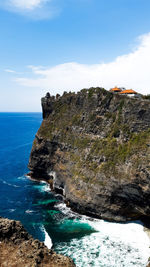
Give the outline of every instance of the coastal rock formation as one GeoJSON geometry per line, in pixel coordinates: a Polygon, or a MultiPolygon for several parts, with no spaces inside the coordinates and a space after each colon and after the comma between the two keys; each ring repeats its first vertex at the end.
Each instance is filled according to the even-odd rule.
{"type": "Polygon", "coordinates": [[[56,254],[53,250],[49,250],[44,244],[38,240],[34,240],[28,233],[24,228],[19,221],[10,220],[0,217],[0,266],[3,267],[9,266],[10,267],[34,267],[38,266],[45,267],[76,267],[72,260],[65,256],[56,254]]]}
{"type": "Polygon", "coordinates": [[[30,175],[35,178],[46,179],[51,185],[52,189],[65,195],[66,203],[79,212],[88,215],[113,221],[126,221],[136,219],[148,219],[150,216],[150,101],[142,98],[132,98],[109,92],[102,88],[91,88],[89,89],[84,89],[77,93],[65,93],[61,96],[54,97],[49,94],[42,98],[43,120],[42,124],[34,140],[29,162],[30,175]]]}

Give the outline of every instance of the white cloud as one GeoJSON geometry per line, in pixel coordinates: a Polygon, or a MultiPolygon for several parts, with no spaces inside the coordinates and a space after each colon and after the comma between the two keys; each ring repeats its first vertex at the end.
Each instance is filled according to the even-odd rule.
{"type": "Polygon", "coordinates": [[[15,73],[17,72],[11,69],[6,69],[3,71],[10,73],[15,73]]]}
{"type": "Polygon", "coordinates": [[[0,7],[10,12],[17,13],[17,14],[25,16],[34,20],[39,20],[44,19],[51,18],[60,13],[60,8],[54,5],[55,1],[56,0],[4,0],[0,0],[0,7]]]}
{"type": "Polygon", "coordinates": [[[45,0],[9,0],[9,5],[13,6],[20,9],[27,9],[31,10],[35,8],[39,7],[43,4],[49,1],[45,0]]]}
{"type": "Polygon", "coordinates": [[[7,68],[3,70],[5,71],[4,72],[8,73],[9,74],[15,74],[15,76],[20,75],[18,76],[25,74],[23,72],[19,72],[12,69],[7,68]]]}
{"type": "Polygon", "coordinates": [[[132,88],[139,92],[143,94],[150,94],[150,72],[149,74],[150,66],[150,33],[139,37],[140,42],[137,48],[132,52],[128,54],[118,57],[112,62],[104,64],[97,64],[89,65],[79,64],[74,62],[62,64],[49,68],[38,67],[34,66],[30,66],[34,78],[23,77],[15,79],[18,83],[24,86],[31,87],[45,88],[49,89],[51,93],[55,94],[57,93],[61,93],[65,90],[74,90],[76,91],[82,88],[88,88],[92,86],[101,86],[108,89],[116,85],[121,86],[128,88],[132,88]]]}

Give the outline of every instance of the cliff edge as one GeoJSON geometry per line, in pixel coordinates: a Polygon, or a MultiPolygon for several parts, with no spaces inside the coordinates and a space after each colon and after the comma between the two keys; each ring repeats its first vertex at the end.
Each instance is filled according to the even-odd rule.
{"type": "Polygon", "coordinates": [[[56,254],[53,250],[49,250],[44,244],[38,240],[34,240],[28,233],[24,228],[19,221],[10,220],[0,217],[0,266],[3,267],[9,266],[12,267],[21,267],[19,266],[26,267],[38,267],[36,266],[47,267],[49,266],[54,267],[76,267],[72,260],[65,256],[56,254]]]}
{"type": "Polygon", "coordinates": [[[136,98],[132,98],[109,92],[102,88],[92,88],[88,89],[84,89],[77,93],[65,93],[61,96],[54,97],[49,94],[42,98],[43,120],[34,140],[29,162],[29,168],[31,171],[31,176],[40,179],[45,178],[51,185],[52,189],[63,194],[68,205],[79,212],[88,215],[113,221],[125,221],[137,219],[148,219],[150,216],[150,101],[136,98]]]}

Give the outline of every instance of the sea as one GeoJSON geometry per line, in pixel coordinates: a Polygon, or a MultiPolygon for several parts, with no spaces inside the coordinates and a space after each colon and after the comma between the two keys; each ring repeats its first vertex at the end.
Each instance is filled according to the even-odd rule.
{"type": "Polygon", "coordinates": [[[21,221],[24,226],[27,230],[34,238],[44,242],[48,248],[52,248],[57,252],[71,257],[75,262],[77,267],[136,267],[145,267],[150,255],[150,243],[149,238],[141,222],[139,221],[127,223],[112,223],[77,214],[65,205],[61,196],[53,193],[44,181],[37,182],[29,179],[26,175],[29,171],[27,167],[33,140],[42,120],[42,113],[0,113],[0,216],[21,221]]]}

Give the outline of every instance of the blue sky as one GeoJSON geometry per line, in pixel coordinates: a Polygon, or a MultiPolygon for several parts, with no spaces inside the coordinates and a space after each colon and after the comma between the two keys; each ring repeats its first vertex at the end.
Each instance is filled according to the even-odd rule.
{"type": "Polygon", "coordinates": [[[4,0],[0,0],[0,78],[1,82],[0,89],[0,111],[41,111],[40,98],[49,90],[52,94],[61,93],[65,90],[72,90],[76,91],[84,87],[97,86],[102,86],[108,89],[116,85],[135,89],[139,92],[146,94],[150,93],[150,77],[149,73],[150,65],[150,0],[4,0]]]}

